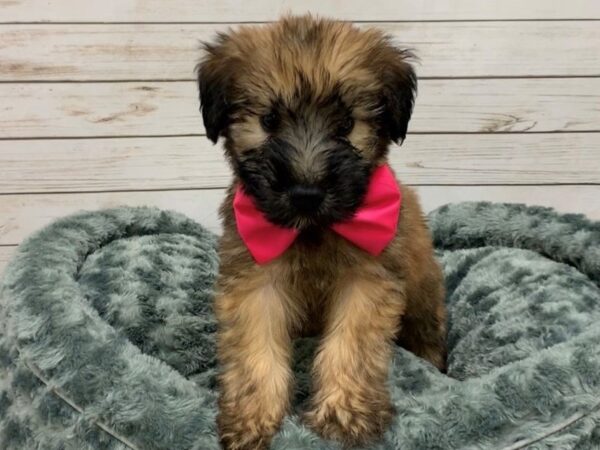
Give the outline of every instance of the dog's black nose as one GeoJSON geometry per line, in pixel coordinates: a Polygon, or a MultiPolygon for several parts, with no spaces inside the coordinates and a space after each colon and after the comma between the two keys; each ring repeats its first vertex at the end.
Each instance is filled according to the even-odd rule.
{"type": "Polygon", "coordinates": [[[316,211],[324,200],[325,194],[322,189],[315,186],[305,185],[295,185],[290,190],[290,197],[292,205],[301,213],[311,213],[316,211]]]}

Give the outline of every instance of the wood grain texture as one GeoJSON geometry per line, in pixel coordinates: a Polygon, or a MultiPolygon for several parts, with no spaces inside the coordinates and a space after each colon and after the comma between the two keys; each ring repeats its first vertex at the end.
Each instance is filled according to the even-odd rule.
{"type": "Polygon", "coordinates": [[[0,97],[4,100],[0,106],[0,137],[80,136],[160,135],[200,133],[203,128],[198,108],[197,89],[193,82],[182,83],[95,83],[73,84],[67,83],[51,84],[0,84],[0,97]]]}
{"type": "MultiPolygon", "coordinates": [[[[58,218],[82,210],[94,210],[122,205],[139,206],[152,206],[179,211],[198,221],[217,233],[220,228],[217,211],[224,194],[222,188],[212,190],[200,190],[149,192],[128,192],[24,195],[0,195],[0,245],[15,245],[36,230],[58,218]]],[[[558,211],[584,213],[596,220],[600,220],[600,186],[422,186],[417,188],[425,211],[429,211],[446,203],[464,201],[520,202],[555,207],[558,211]]]]}
{"type": "Polygon", "coordinates": [[[172,209],[183,213],[214,230],[218,230],[218,223],[216,211],[223,196],[223,190],[203,190],[199,191],[122,192],[108,193],[21,195],[0,195],[0,245],[16,244],[36,230],[56,219],[83,210],[94,210],[125,205],[134,206],[153,206],[165,209],[172,209]]]}
{"type": "Polygon", "coordinates": [[[3,274],[4,269],[12,257],[12,256],[16,250],[16,246],[0,246],[0,279],[2,276],[2,272],[3,274]]]}
{"type": "MultiPolygon", "coordinates": [[[[194,137],[107,139],[88,139],[0,141],[0,193],[25,193],[179,189],[226,187],[230,178],[230,172],[225,162],[220,144],[215,146],[204,137],[194,137]]],[[[567,133],[563,134],[411,135],[401,147],[392,147],[390,154],[391,163],[402,181],[411,185],[516,184],[600,183],[600,152],[598,148],[599,133],[567,133]]]]}
{"type": "Polygon", "coordinates": [[[212,22],[255,21],[274,20],[284,13],[303,13],[309,11],[317,14],[333,16],[346,20],[466,20],[545,19],[600,19],[600,4],[595,0],[571,0],[567,2],[552,0],[507,0],[489,3],[478,0],[456,0],[450,1],[372,0],[367,2],[360,0],[305,0],[301,2],[290,0],[256,0],[251,2],[242,0],[172,0],[167,3],[160,0],[130,0],[87,2],[79,0],[0,0],[0,22],[171,22],[212,22]]]}
{"type": "MultiPolygon", "coordinates": [[[[128,83],[20,83],[0,84],[0,138],[115,136],[153,136],[204,133],[198,108],[197,89],[194,82],[134,82],[128,83]]],[[[600,131],[600,78],[568,78],[564,79],[502,79],[422,80],[410,131],[419,133],[466,132],[488,133],[497,132],[600,131]]]]}
{"type": "MultiPolygon", "coordinates": [[[[200,41],[212,40],[217,32],[226,30],[229,25],[145,25],[71,25],[7,25],[0,28],[0,81],[51,80],[192,80],[194,67],[200,56],[200,41]]],[[[442,22],[420,23],[373,23],[359,25],[366,27],[375,26],[394,36],[399,45],[414,49],[420,60],[418,72],[421,77],[558,76],[600,75],[600,59],[597,55],[600,44],[600,27],[597,22],[555,21],[549,22],[442,22]],[[587,45],[576,45],[583,41],[587,45]]]]}
{"type": "Polygon", "coordinates": [[[53,220],[82,209],[92,210],[121,205],[150,205],[180,211],[218,231],[217,208],[230,175],[219,149],[204,139],[193,72],[200,43],[235,22],[275,21],[283,12],[313,12],[381,28],[394,35],[398,44],[414,48],[422,60],[416,69],[422,78],[410,136],[402,148],[392,150],[391,161],[404,183],[417,185],[426,211],[445,203],[467,200],[508,201],[553,206],[562,212],[583,212],[600,221],[600,57],[600,2],[596,0],[508,0],[492,3],[470,0],[420,2],[409,0],[308,0],[301,2],[270,0],[171,0],[128,0],[93,2],[74,0],[0,0],[0,83],[0,119],[0,271],[23,238],[53,220]]]}

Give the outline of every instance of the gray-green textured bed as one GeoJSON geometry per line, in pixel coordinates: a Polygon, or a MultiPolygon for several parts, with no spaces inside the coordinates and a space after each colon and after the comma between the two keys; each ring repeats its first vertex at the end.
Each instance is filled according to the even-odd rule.
{"type": "MultiPolygon", "coordinates": [[[[0,305],[0,449],[218,449],[215,427],[215,324],[211,309],[211,286],[218,268],[214,236],[184,216],[158,210],[124,208],[73,216],[54,223],[25,242],[5,272],[0,305]]],[[[547,209],[512,205],[475,203],[445,206],[429,216],[447,281],[449,315],[449,368],[447,376],[398,347],[390,374],[390,387],[397,410],[397,418],[375,449],[587,449],[600,447],[600,224],[575,215],[558,215],[547,209]]],[[[322,441],[291,414],[272,444],[274,449],[339,449],[336,443],[322,441]]],[[[312,343],[308,340],[296,342],[297,409],[306,398],[312,343]]]]}

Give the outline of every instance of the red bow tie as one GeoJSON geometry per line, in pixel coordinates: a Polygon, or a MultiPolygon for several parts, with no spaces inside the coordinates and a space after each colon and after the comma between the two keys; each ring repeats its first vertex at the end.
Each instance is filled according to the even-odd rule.
{"type": "MultiPolygon", "coordinates": [[[[330,229],[362,249],[375,256],[380,254],[395,236],[398,222],[402,197],[401,192],[393,174],[388,165],[383,165],[376,168],[372,175],[362,204],[351,219],[333,224],[330,229]]],[[[235,193],[233,204],[236,221],[237,229],[242,239],[255,260],[259,264],[265,264],[282,255],[293,243],[299,234],[299,230],[291,228],[284,228],[270,222],[262,212],[258,210],[252,198],[243,192],[242,187],[238,186],[235,193]]]]}

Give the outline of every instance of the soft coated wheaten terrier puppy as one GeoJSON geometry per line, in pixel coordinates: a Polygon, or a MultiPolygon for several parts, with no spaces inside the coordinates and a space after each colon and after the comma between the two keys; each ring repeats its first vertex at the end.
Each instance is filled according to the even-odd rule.
{"type": "Polygon", "coordinates": [[[290,366],[293,338],[303,335],[319,335],[320,343],[314,363],[312,399],[304,420],[324,437],[355,445],[377,437],[387,427],[393,412],[385,382],[393,347],[396,342],[442,369],[445,363],[445,316],[443,276],[433,254],[431,238],[415,194],[408,188],[399,186],[387,164],[388,146],[405,138],[417,83],[407,51],[395,47],[381,31],[309,17],[289,18],[264,26],[245,26],[218,36],[216,42],[205,45],[206,53],[198,67],[201,108],[208,138],[215,142],[223,136],[226,155],[235,175],[221,210],[224,232],[220,242],[221,265],[215,308],[219,324],[218,353],[221,366],[218,428],[224,449],[266,449],[289,407],[293,378],[290,366]]]}

